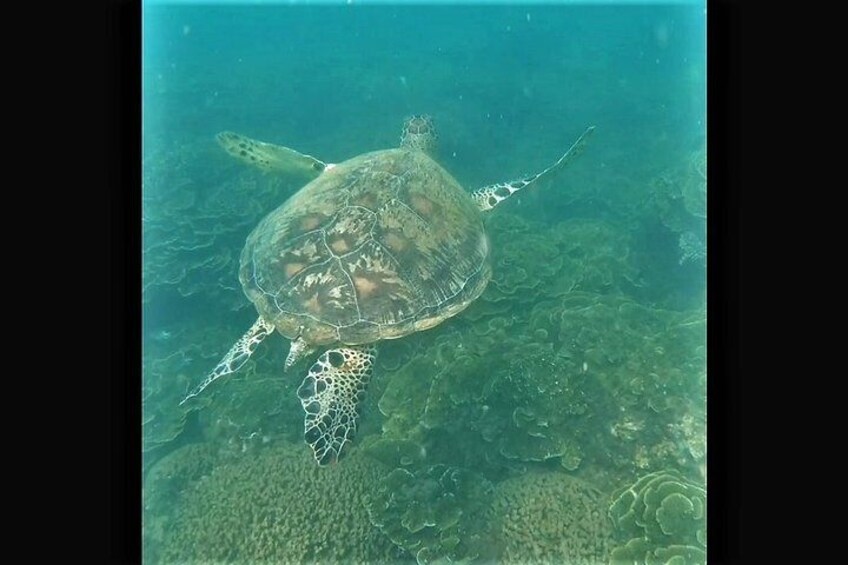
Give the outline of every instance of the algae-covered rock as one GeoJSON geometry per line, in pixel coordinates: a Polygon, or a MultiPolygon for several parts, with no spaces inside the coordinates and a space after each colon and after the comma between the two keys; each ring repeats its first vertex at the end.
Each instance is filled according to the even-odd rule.
{"type": "Polygon", "coordinates": [[[409,559],[370,523],[365,505],[389,470],[381,464],[355,452],[351,453],[342,465],[323,467],[316,466],[310,454],[300,446],[278,445],[219,463],[206,477],[194,482],[185,489],[179,507],[166,531],[159,554],[163,562],[201,562],[352,563],[403,562],[409,559]]]}
{"type": "Polygon", "coordinates": [[[697,483],[686,478],[673,469],[649,474],[640,478],[632,485],[625,487],[614,493],[609,510],[609,516],[626,542],[611,554],[611,563],[623,563],[635,560],[651,563],[703,563],[706,547],[706,493],[703,483],[697,483]]]}

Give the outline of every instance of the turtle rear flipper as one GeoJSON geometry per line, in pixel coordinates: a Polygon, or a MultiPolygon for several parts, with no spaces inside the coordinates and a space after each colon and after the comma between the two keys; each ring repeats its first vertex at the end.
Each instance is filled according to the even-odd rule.
{"type": "Polygon", "coordinates": [[[522,179],[485,186],[474,191],[471,196],[477,204],[481,211],[488,211],[515,193],[529,185],[545,175],[553,172],[563,167],[581,152],[589,136],[593,133],[595,126],[590,126],[555,163],[540,172],[522,179]]]}
{"type": "Polygon", "coordinates": [[[213,382],[219,378],[235,372],[244,365],[259,343],[275,329],[274,325],[268,323],[260,316],[251,327],[233,346],[210,374],[181,401],[180,405],[184,404],[188,399],[198,395],[213,382]]]}
{"type": "Polygon", "coordinates": [[[338,460],[346,443],[351,440],[356,431],[358,414],[358,404],[370,379],[377,349],[372,346],[351,346],[332,349],[323,353],[313,365],[297,392],[306,413],[304,423],[304,439],[312,448],[314,456],[319,465],[325,465],[338,460]]]}
{"type": "Polygon", "coordinates": [[[267,172],[278,172],[304,175],[314,178],[321,174],[327,167],[327,163],[309,155],[303,154],[289,148],[251,139],[233,132],[225,131],[216,135],[216,139],[223,149],[232,156],[250,165],[255,166],[267,172]]]}

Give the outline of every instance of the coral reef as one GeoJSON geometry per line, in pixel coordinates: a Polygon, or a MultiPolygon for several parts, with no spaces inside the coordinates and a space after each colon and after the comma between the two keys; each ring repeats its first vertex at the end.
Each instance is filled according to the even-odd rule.
{"type": "Polygon", "coordinates": [[[483,477],[468,470],[439,464],[423,468],[415,473],[402,469],[396,469],[382,479],[378,491],[367,506],[371,521],[397,545],[415,556],[418,563],[469,561],[494,557],[489,553],[491,546],[482,532],[484,528],[483,513],[491,497],[493,486],[483,477]]]}
{"type": "Polygon", "coordinates": [[[487,511],[487,518],[493,525],[493,543],[499,546],[498,563],[546,563],[593,564],[605,562],[614,543],[612,524],[606,516],[608,497],[592,486],[563,472],[531,472],[505,480],[496,486],[491,508],[487,511]]]}
{"type": "MultiPolygon", "coordinates": [[[[145,353],[145,447],[162,446],[177,438],[193,410],[206,438],[219,446],[217,468],[177,472],[167,481],[154,466],[160,493],[178,493],[179,509],[160,510],[169,495],[147,496],[146,539],[163,561],[377,562],[486,560],[590,563],[607,559],[611,542],[604,495],[578,478],[598,475],[594,482],[605,490],[637,472],[662,468],[698,469],[705,459],[705,312],[675,312],[635,302],[630,293],[641,277],[633,265],[630,237],[623,230],[600,220],[568,220],[548,227],[501,211],[490,227],[494,276],[485,293],[462,314],[434,330],[382,345],[357,447],[343,463],[323,469],[315,465],[302,441],[302,414],[295,392],[302,374],[281,378],[283,349],[276,342],[260,349],[228,383],[176,409],[183,392],[211,368],[243,328],[197,319],[195,326],[151,334],[145,353]]],[[[158,305],[172,292],[214,302],[216,312],[245,302],[233,273],[243,233],[276,202],[235,211],[235,206],[258,201],[243,194],[263,183],[253,172],[229,177],[241,186],[215,185],[208,200],[198,198],[148,219],[152,275],[145,280],[146,299],[158,305]],[[222,249],[232,256],[217,263],[210,253],[222,249]],[[214,220],[219,213],[234,218],[232,223],[214,220]],[[184,248],[176,243],[182,237],[192,244],[184,248]]],[[[623,537],[614,559],[692,560],[703,554],[702,534],[688,534],[699,507],[689,490],[670,491],[658,502],[642,482],[619,494],[610,511],[623,537]],[[649,508],[660,530],[627,517],[626,505],[649,508]]],[[[665,219],[674,226],[698,217],[698,192],[691,188],[672,202],[665,219]]],[[[663,484],[685,484],[668,472],[663,484]]]]}
{"type": "Polygon", "coordinates": [[[180,404],[186,393],[212,369],[248,324],[252,315],[230,314],[230,317],[245,319],[241,325],[229,319],[206,323],[201,318],[193,318],[145,336],[142,360],[143,423],[142,427],[143,447],[145,452],[162,447],[178,438],[191,417],[199,423],[196,430],[204,437],[227,445],[234,450],[242,450],[244,438],[282,434],[295,438],[302,435],[302,411],[294,391],[303,378],[299,375],[284,375],[282,368],[285,349],[279,336],[270,336],[238,372],[214,384],[201,395],[180,404]]]}
{"type": "Polygon", "coordinates": [[[213,351],[216,344],[226,338],[225,333],[216,327],[207,328],[189,322],[145,334],[143,342],[142,365],[142,446],[145,453],[174,441],[183,431],[190,413],[207,405],[210,399],[202,399],[190,405],[180,406],[180,401],[198,372],[205,371],[216,362],[213,351]]]}
{"type": "Polygon", "coordinates": [[[199,479],[210,472],[214,467],[217,460],[217,450],[214,444],[204,443],[187,444],[162,457],[152,464],[144,479],[143,496],[145,511],[160,512],[163,507],[173,504],[173,498],[181,494],[188,484],[199,479]]]}
{"type": "Polygon", "coordinates": [[[485,317],[472,324],[458,322],[430,339],[428,349],[394,371],[377,405],[386,417],[382,428],[386,439],[411,441],[436,461],[462,465],[486,473],[513,462],[536,463],[554,460],[567,470],[582,471],[585,465],[608,468],[617,467],[624,472],[675,465],[694,467],[703,462],[705,414],[705,357],[704,312],[680,313],[641,306],[626,297],[574,292],[556,299],[540,300],[528,311],[485,317]]]}
{"type": "Polygon", "coordinates": [[[546,231],[542,227],[504,213],[492,229],[494,277],[487,291],[458,318],[441,326],[438,332],[410,335],[405,341],[418,344],[420,353],[395,368],[378,404],[384,416],[383,431],[386,437],[414,442],[440,461],[449,461],[482,470],[488,466],[508,466],[513,462],[540,462],[557,458],[565,469],[578,469],[598,437],[590,424],[614,409],[610,392],[585,365],[584,350],[601,345],[613,355],[642,357],[641,342],[628,343],[629,350],[621,351],[614,335],[608,337],[610,316],[583,316],[580,330],[571,330],[566,320],[574,307],[592,307],[605,300],[616,300],[614,307],[633,303],[624,297],[606,299],[598,293],[617,293],[635,274],[629,265],[627,238],[603,222],[576,220],[561,223],[546,231]]]}
{"type": "Polygon", "coordinates": [[[194,482],[185,490],[178,510],[166,530],[160,553],[163,562],[266,562],[289,563],[319,562],[374,563],[401,563],[409,559],[370,523],[364,502],[376,493],[376,487],[389,470],[382,465],[353,451],[340,466],[318,467],[302,444],[291,446],[282,444],[239,457],[233,456],[213,469],[206,477],[194,482]]]}
{"type": "Polygon", "coordinates": [[[205,302],[235,310],[251,306],[244,296],[237,277],[239,256],[247,234],[263,215],[275,208],[291,193],[299,187],[299,180],[276,175],[264,175],[232,163],[211,137],[202,141],[164,143],[156,144],[157,150],[147,152],[143,164],[142,195],[143,262],[142,271],[143,303],[163,305],[189,296],[205,302]]]}
{"type": "Polygon", "coordinates": [[[690,262],[704,263],[706,255],[706,207],[707,175],[706,150],[703,148],[692,153],[686,163],[678,168],[667,171],[654,180],[652,195],[652,212],[657,214],[662,223],[678,237],[680,252],[679,264],[690,262]]]}
{"type": "MultiPolygon", "coordinates": [[[[302,380],[302,375],[283,372],[284,347],[280,336],[272,335],[265,341],[238,372],[215,384],[199,396],[186,403],[202,402],[204,407],[197,416],[205,438],[221,445],[223,449],[236,453],[243,453],[277,440],[284,439],[308,449],[303,442],[303,410],[295,392],[302,380]]],[[[209,363],[207,370],[214,365],[209,363]]]]}
{"type": "Polygon", "coordinates": [[[675,470],[665,470],[643,476],[633,484],[614,493],[608,514],[620,533],[621,538],[627,540],[625,544],[614,549],[611,553],[611,563],[631,563],[635,561],[649,563],[705,563],[706,539],[706,516],[705,499],[706,493],[703,483],[697,484],[685,478],[675,470]]]}
{"type": "MultiPolygon", "coordinates": [[[[298,180],[263,175],[235,163],[209,138],[198,141],[162,140],[147,141],[143,165],[143,250],[142,295],[144,310],[143,384],[143,450],[148,452],[174,441],[183,431],[191,413],[197,411],[204,419],[208,412],[201,410],[214,399],[210,396],[197,398],[183,406],[178,405],[188,389],[211,370],[255,315],[239,284],[237,275],[239,255],[247,233],[263,215],[281,203],[298,185],[298,180]],[[229,309],[240,313],[221,317],[229,309]]],[[[248,434],[259,429],[254,421],[246,425],[228,413],[222,421],[236,421],[248,434]]],[[[233,402],[238,399],[238,391],[231,391],[228,397],[233,402]]],[[[251,367],[246,367],[239,378],[250,375],[251,367]]]]}
{"type": "Polygon", "coordinates": [[[700,237],[693,232],[684,232],[680,237],[678,242],[681,252],[681,256],[678,262],[681,264],[689,262],[704,262],[706,257],[706,248],[705,235],[700,237]]]}
{"type": "Polygon", "coordinates": [[[681,190],[684,206],[691,215],[702,219],[706,218],[706,206],[707,202],[706,198],[707,182],[707,156],[705,147],[690,154],[690,155],[684,178],[681,185],[681,190]]]}
{"type": "Polygon", "coordinates": [[[599,220],[571,219],[547,228],[542,224],[503,212],[487,226],[492,246],[493,278],[486,291],[475,304],[477,313],[488,311],[490,306],[509,299],[511,310],[522,304],[534,304],[540,296],[555,297],[574,291],[606,293],[620,291],[637,275],[629,259],[629,237],[608,223],[599,220]]]}
{"type": "Polygon", "coordinates": [[[142,526],[142,537],[145,559],[149,563],[159,562],[159,553],[168,527],[179,504],[180,499],[188,485],[208,474],[213,470],[217,460],[217,451],[213,444],[204,443],[186,445],[176,449],[153,463],[145,477],[142,492],[143,515],[142,526]]]}

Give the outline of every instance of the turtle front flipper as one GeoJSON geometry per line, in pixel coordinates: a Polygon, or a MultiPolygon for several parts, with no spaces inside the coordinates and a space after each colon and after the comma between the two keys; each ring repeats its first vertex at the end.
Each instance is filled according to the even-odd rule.
{"type": "Polygon", "coordinates": [[[221,377],[235,372],[243,366],[255,350],[256,346],[276,328],[267,322],[260,316],[251,327],[233,346],[210,374],[181,401],[180,406],[189,399],[198,395],[213,382],[221,377]]]}
{"type": "Polygon", "coordinates": [[[255,166],[267,172],[277,172],[304,175],[314,178],[321,174],[329,165],[312,156],[300,153],[292,149],[285,147],[251,139],[236,133],[225,131],[216,135],[216,139],[223,149],[232,156],[250,165],[255,166]]]}
{"type": "Polygon", "coordinates": [[[472,197],[482,211],[488,211],[515,193],[529,185],[545,175],[553,172],[563,167],[581,152],[589,136],[593,133],[595,126],[590,126],[584,132],[558,160],[543,171],[518,180],[485,186],[474,191],[472,197]]]}
{"type": "Polygon", "coordinates": [[[358,414],[358,404],[363,398],[365,389],[370,379],[377,349],[372,346],[346,346],[325,351],[312,366],[297,392],[305,412],[304,440],[310,445],[318,465],[325,465],[338,460],[346,443],[351,440],[356,431],[358,414]]]}

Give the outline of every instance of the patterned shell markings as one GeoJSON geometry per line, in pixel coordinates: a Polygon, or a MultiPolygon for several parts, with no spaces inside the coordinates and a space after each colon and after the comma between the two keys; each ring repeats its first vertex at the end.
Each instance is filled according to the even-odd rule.
{"type": "Polygon", "coordinates": [[[454,178],[424,153],[400,148],[364,154],[342,163],[320,175],[261,221],[249,236],[241,257],[240,279],[247,295],[262,315],[290,340],[299,335],[313,346],[340,343],[355,345],[400,337],[433,326],[461,311],[482,293],[490,277],[489,247],[478,208],[454,178]]]}

